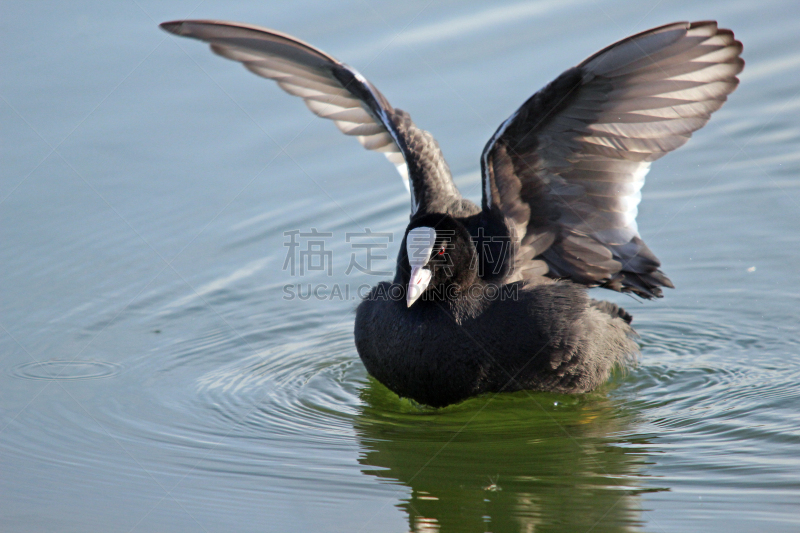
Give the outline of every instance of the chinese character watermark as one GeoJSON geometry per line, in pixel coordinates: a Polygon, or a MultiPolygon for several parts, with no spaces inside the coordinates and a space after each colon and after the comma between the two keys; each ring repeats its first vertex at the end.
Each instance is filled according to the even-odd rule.
{"type": "MultiPolygon", "coordinates": [[[[471,236],[471,243],[476,248],[469,268],[477,271],[478,276],[488,283],[463,288],[450,284],[431,286],[423,295],[422,300],[453,300],[467,295],[488,300],[503,299],[516,299],[518,284],[496,285],[491,279],[501,280],[510,269],[514,269],[513,258],[515,247],[508,236],[486,236],[482,228],[478,228],[478,234],[471,236]]],[[[333,251],[329,248],[334,232],[323,232],[311,227],[309,231],[291,230],[284,232],[286,252],[283,269],[293,276],[304,276],[309,272],[322,272],[333,278],[333,251]]],[[[284,300],[341,300],[385,299],[404,301],[407,288],[393,283],[383,283],[373,286],[364,283],[356,287],[349,284],[296,284],[283,286],[284,300]]],[[[389,277],[395,273],[390,270],[381,270],[381,261],[388,261],[389,245],[395,241],[391,232],[374,232],[366,227],[363,232],[345,232],[345,242],[350,245],[350,259],[343,275],[349,276],[355,271],[362,274],[389,277]]],[[[410,231],[406,237],[406,250],[409,262],[426,268],[442,269],[446,277],[453,277],[454,265],[451,253],[456,231],[441,229],[434,231],[410,231]]]]}
{"type": "Polygon", "coordinates": [[[285,231],[283,236],[291,238],[289,242],[285,242],[284,246],[289,248],[283,266],[284,271],[288,269],[291,275],[295,276],[298,270],[297,266],[299,262],[299,275],[303,276],[306,270],[311,271],[327,271],[328,276],[332,276],[332,251],[325,250],[325,239],[333,236],[333,232],[318,232],[316,228],[311,228],[311,232],[303,233],[298,230],[285,231]],[[306,239],[304,250],[298,250],[302,244],[297,241],[298,238],[306,239]]]}
{"type": "Polygon", "coordinates": [[[358,250],[366,250],[366,265],[361,265],[356,258],[356,252],[351,253],[350,262],[344,274],[349,275],[355,269],[363,273],[372,275],[391,276],[394,272],[388,271],[373,270],[373,261],[378,260],[388,260],[388,255],[374,255],[373,250],[388,250],[388,244],[393,242],[393,234],[386,232],[382,233],[374,232],[367,228],[364,233],[346,233],[346,242],[351,243],[351,247],[358,250]]]}

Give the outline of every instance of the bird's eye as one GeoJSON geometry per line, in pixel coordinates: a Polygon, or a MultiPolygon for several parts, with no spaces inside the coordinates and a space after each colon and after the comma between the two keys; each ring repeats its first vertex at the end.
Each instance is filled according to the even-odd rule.
{"type": "Polygon", "coordinates": [[[444,246],[438,251],[438,255],[443,255],[445,252],[445,248],[444,246]]]}

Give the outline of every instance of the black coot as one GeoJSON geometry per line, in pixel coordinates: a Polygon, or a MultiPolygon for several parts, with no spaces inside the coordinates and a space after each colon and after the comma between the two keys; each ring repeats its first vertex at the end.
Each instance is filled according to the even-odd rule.
{"type": "Polygon", "coordinates": [[[406,112],[392,107],[381,93],[358,72],[321,51],[290,36],[254,26],[216,21],[175,21],[161,24],[166,31],[208,42],[215,53],[244,64],[251,72],[276,81],[286,92],[301,97],[313,113],[332,120],[343,133],[356,136],[365,148],[382,152],[396,166],[411,194],[411,217],[398,257],[394,282],[380,283],[358,307],[355,324],[356,347],[369,373],[398,394],[434,406],[447,405],[481,393],[528,389],[575,393],[589,391],[606,380],[614,366],[622,364],[636,353],[630,315],[614,304],[588,299],[584,287],[603,287],[648,298],[661,297],[661,288],[673,285],[659,269],[660,263],[641,238],[635,221],[642,186],[651,162],[684,144],[719,109],[738,84],[737,74],[743,69],[742,46],[729,30],[719,29],[714,21],[671,23],[621,40],[566,71],[529,99],[498,127],[481,155],[483,195],[480,207],[460,196],[436,141],[429,133],[416,127],[406,112]]]}

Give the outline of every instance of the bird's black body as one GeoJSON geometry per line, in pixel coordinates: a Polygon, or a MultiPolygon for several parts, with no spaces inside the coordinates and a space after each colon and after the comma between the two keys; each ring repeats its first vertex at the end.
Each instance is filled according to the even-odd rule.
{"type": "Polygon", "coordinates": [[[355,324],[356,348],[369,373],[395,392],[433,406],[443,406],[482,393],[527,389],[574,393],[590,391],[636,352],[630,315],[612,303],[589,300],[584,288],[599,286],[648,298],[661,297],[661,287],[673,287],[639,234],[635,218],[642,184],[652,162],[685,143],[694,131],[702,127],[738,85],[742,45],[712,21],[669,24],[623,39],[570,68],[520,106],[494,133],[481,155],[483,194],[480,207],[461,197],[437,143],[354,69],[293,37],[254,26],[214,21],[179,21],[161,24],[169,32],[210,42],[213,52],[244,64],[252,72],[277,82],[286,92],[301,97],[312,112],[333,121],[343,133],[356,136],[365,148],[382,152],[397,168],[411,192],[411,217],[399,252],[395,279],[378,284],[357,308],[355,324]]]}
{"type": "MultiPolygon", "coordinates": [[[[570,282],[563,282],[525,287],[521,281],[504,286],[508,299],[478,299],[465,296],[444,300],[420,300],[408,309],[404,300],[383,296],[391,293],[391,284],[384,282],[375,287],[358,308],[355,327],[356,346],[369,373],[398,394],[432,406],[444,406],[481,393],[525,390],[545,390],[566,393],[587,392],[606,381],[612,368],[634,354],[637,346],[630,338],[632,331],[627,323],[594,306],[583,288],[570,282]]],[[[499,289],[490,294],[501,294],[499,289]]]]}

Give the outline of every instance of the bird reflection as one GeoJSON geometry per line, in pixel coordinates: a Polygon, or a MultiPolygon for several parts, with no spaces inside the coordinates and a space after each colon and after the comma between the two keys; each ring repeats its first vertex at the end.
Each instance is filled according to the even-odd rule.
{"type": "Polygon", "coordinates": [[[641,525],[639,493],[661,489],[641,488],[647,441],[619,436],[632,433],[635,415],[608,398],[609,387],[591,395],[573,396],[523,392],[479,397],[449,408],[434,410],[400,399],[372,379],[361,393],[363,405],[354,425],[361,448],[360,460],[364,473],[410,489],[410,496],[397,504],[407,515],[411,532],[444,532],[637,531],[641,525]]]}

